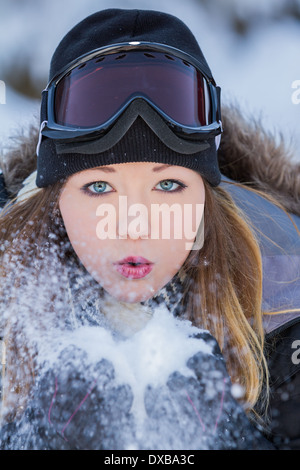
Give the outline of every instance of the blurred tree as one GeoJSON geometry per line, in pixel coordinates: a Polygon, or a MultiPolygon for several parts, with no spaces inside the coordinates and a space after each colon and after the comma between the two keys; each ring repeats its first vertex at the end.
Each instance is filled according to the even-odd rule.
{"type": "Polygon", "coordinates": [[[224,22],[227,22],[231,30],[237,34],[242,36],[247,34],[251,28],[262,22],[268,23],[284,19],[285,18],[293,18],[300,22],[300,0],[266,0],[262,1],[254,0],[198,0],[199,3],[208,10],[221,17],[224,22]]]}
{"type": "Polygon", "coordinates": [[[19,93],[33,99],[40,99],[41,91],[45,88],[46,82],[36,79],[38,78],[33,79],[32,74],[30,70],[30,64],[25,61],[24,62],[14,63],[14,68],[10,67],[5,68],[1,75],[5,83],[19,93]]]}

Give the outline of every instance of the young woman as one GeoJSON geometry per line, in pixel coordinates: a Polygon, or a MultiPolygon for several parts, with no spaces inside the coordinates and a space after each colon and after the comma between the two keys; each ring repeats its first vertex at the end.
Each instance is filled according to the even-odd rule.
{"type": "Polygon", "coordinates": [[[289,162],[282,146],[278,146],[258,127],[249,127],[235,109],[220,109],[220,90],[193,35],[179,19],[163,13],[139,10],[107,10],[93,14],[74,27],[61,41],[51,60],[49,83],[42,96],[40,129],[7,156],[3,168],[5,190],[10,198],[1,215],[1,319],[4,372],[3,376],[1,446],[5,449],[250,449],[299,448],[300,431],[297,408],[299,313],[299,167],[289,162]]]}

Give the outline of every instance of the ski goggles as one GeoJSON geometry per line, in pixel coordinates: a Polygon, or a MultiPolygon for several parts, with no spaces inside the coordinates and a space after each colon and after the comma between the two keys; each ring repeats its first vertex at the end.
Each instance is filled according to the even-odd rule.
{"type": "Polygon", "coordinates": [[[184,138],[200,140],[219,135],[222,131],[220,104],[220,88],[215,83],[208,70],[191,56],[175,48],[161,44],[141,42],[133,42],[114,45],[93,51],[77,59],[51,80],[42,94],[41,122],[40,139],[44,136],[57,140],[88,140],[106,134],[133,101],[143,99],[159,114],[174,133],[184,138]]]}

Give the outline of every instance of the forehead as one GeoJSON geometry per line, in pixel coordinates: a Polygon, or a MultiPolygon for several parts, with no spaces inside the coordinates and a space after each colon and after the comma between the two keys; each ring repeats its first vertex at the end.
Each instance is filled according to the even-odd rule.
{"type": "Polygon", "coordinates": [[[130,177],[131,180],[133,177],[146,178],[161,173],[163,177],[165,172],[166,176],[171,171],[173,175],[177,177],[194,178],[199,179],[201,178],[200,174],[190,169],[181,166],[149,162],[127,162],[125,163],[106,165],[87,169],[76,173],[69,177],[67,181],[78,181],[82,179],[109,176],[119,176],[123,178],[130,177]]]}
{"type": "Polygon", "coordinates": [[[161,164],[150,162],[126,162],[124,163],[114,164],[95,167],[79,172],[82,174],[88,171],[102,171],[108,173],[117,173],[125,170],[134,171],[139,169],[157,172],[161,171],[168,168],[178,168],[174,165],[166,164],[161,164]]]}

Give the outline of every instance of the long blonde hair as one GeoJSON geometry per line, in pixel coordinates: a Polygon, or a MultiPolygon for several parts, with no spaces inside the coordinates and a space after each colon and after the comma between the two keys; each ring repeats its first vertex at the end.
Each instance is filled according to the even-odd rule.
{"type": "Polygon", "coordinates": [[[264,354],[264,334],[261,309],[262,301],[262,262],[259,246],[254,234],[250,228],[244,213],[238,209],[229,195],[223,188],[219,187],[206,191],[205,222],[205,241],[202,249],[198,252],[191,252],[185,268],[188,274],[187,299],[188,312],[194,324],[208,329],[217,340],[225,358],[229,374],[233,383],[238,383],[244,391],[243,400],[244,404],[249,410],[253,409],[262,393],[263,384],[267,390],[268,376],[267,366],[264,354]]]}

